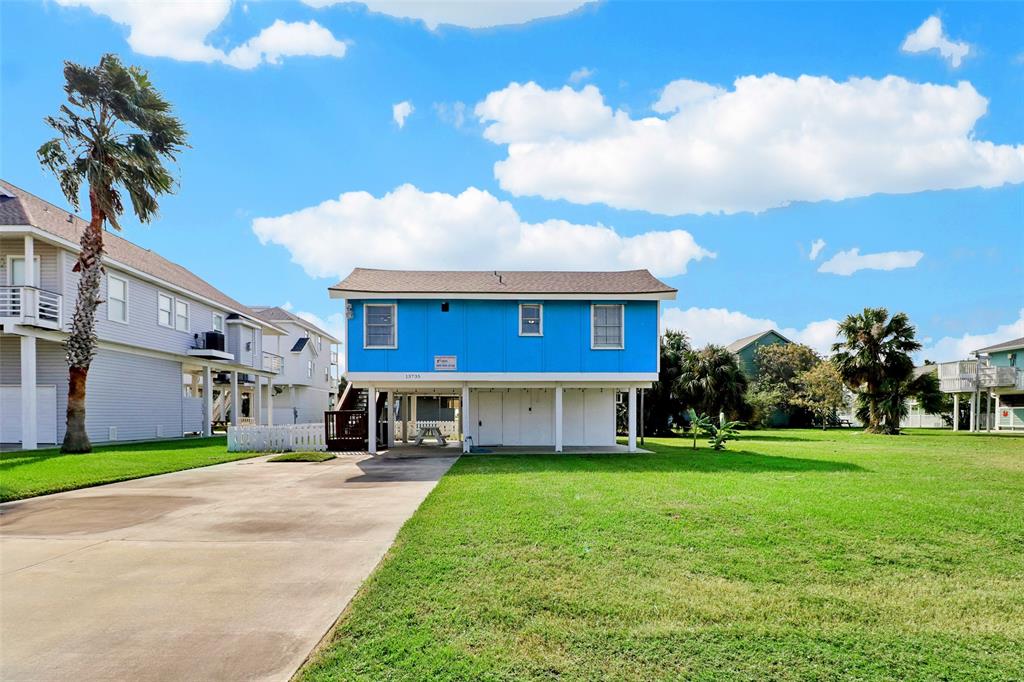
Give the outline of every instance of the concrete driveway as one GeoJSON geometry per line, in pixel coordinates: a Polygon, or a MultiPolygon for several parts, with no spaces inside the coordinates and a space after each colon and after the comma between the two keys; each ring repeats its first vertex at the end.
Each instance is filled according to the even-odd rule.
{"type": "Polygon", "coordinates": [[[326,632],[389,547],[399,529],[456,459],[383,460],[347,455],[326,463],[269,463],[259,458],[0,505],[0,680],[287,680],[326,632]]]}

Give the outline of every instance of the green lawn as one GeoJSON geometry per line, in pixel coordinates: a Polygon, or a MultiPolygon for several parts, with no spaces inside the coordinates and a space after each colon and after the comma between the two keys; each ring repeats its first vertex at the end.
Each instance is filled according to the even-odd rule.
{"type": "Polygon", "coordinates": [[[5,501],[204,466],[256,456],[261,453],[227,452],[225,437],[213,437],[131,444],[97,446],[91,454],[63,455],[56,449],[0,453],[0,501],[5,501]]]}
{"type": "Polygon", "coordinates": [[[333,452],[288,452],[269,458],[269,462],[305,462],[318,463],[327,461],[337,458],[333,452]]]}
{"type": "Polygon", "coordinates": [[[1024,438],[921,431],[895,438],[851,432],[779,431],[752,433],[726,451],[690,450],[685,440],[647,441],[654,455],[463,456],[401,531],[393,548],[354,600],[327,644],[302,672],[301,680],[762,679],[1024,679],[1024,438]]]}

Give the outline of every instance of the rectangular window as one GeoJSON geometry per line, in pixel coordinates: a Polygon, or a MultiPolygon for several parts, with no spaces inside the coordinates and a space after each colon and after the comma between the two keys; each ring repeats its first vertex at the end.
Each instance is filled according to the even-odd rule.
{"type": "MultiPolygon", "coordinates": [[[[9,284],[13,286],[19,286],[28,284],[25,278],[25,260],[24,256],[10,256],[8,259],[8,272],[9,284]]],[[[34,260],[34,273],[32,286],[40,287],[40,257],[35,255],[34,260]]]]}
{"type": "Polygon", "coordinates": [[[397,348],[397,317],[395,304],[364,304],[364,348],[397,348]]]}
{"type": "Polygon", "coordinates": [[[107,279],[107,308],[109,320],[128,323],[128,284],[127,280],[108,274],[107,279]]]}
{"type": "Polygon", "coordinates": [[[175,328],[180,331],[189,331],[189,305],[186,301],[176,300],[175,303],[175,328]]]}
{"type": "Polygon", "coordinates": [[[624,306],[620,304],[603,304],[592,306],[592,349],[622,349],[624,345],[623,323],[624,317],[624,306]]]}
{"type": "Polygon", "coordinates": [[[224,315],[217,313],[213,313],[213,330],[219,332],[224,333],[224,315]]]}
{"type": "Polygon", "coordinates": [[[318,352],[322,351],[322,338],[320,335],[316,335],[316,340],[317,348],[318,352]]]}
{"type": "Polygon", "coordinates": [[[158,324],[167,327],[173,327],[173,301],[172,297],[158,292],[158,324]]]}
{"type": "Polygon", "coordinates": [[[519,336],[542,336],[543,332],[543,309],[541,304],[520,304],[519,309],[519,336]]]}
{"type": "Polygon", "coordinates": [[[308,378],[312,378],[314,369],[314,362],[310,359],[307,364],[307,376],[308,378]]]}

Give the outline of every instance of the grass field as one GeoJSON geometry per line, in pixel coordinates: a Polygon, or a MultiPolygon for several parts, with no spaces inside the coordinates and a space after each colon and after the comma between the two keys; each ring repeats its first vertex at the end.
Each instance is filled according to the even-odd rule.
{"type": "Polygon", "coordinates": [[[752,433],[726,451],[690,450],[687,441],[648,441],[652,455],[468,456],[453,467],[402,530],[387,557],[360,591],[329,640],[300,675],[302,680],[735,679],[919,679],[1024,680],[1024,438],[921,431],[895,438],[837,431],[779,431],[752,433]]]}
{"type": "Polygon", "coordinates": [[[56,449],[0,453],[0,501],[5,501],[198,467],[256,456],[260,453],[227,452],[225,436],[144,443],[98,446],[89,454],[63,455],[56,449]]]}

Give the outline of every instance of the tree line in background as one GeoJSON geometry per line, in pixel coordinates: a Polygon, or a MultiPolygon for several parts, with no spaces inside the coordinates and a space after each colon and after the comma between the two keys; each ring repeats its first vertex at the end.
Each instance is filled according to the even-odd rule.
{"type": "Polygon", "coordinates": [[[912,398],[928,413],[943,414],[951,410],[951,398],[941,393],[935,373],[917,373],[910,354],[922,348],[905,313],[890,314],[885,308],[866,308],[860,313],[849,315],[839,326],[839,341],[832,346],[832,356],[826,359],[808,346],[795,343],[766,345],[756,349],[754,374],[748,378],[737,356],[722,346],[711,344],[699,349],[692,348],[685,333],[668,330],[663,338],[659,379],[644,396],[643,419],[645,436],[670,436],[688,428],[695,414],[765,426],[784,424],[801,427],[838,425],[840,414],[851,413],[872,433],[899,434],[900,422],[908,414],[908,400],[912,398]]]}

